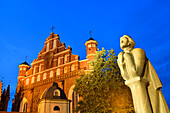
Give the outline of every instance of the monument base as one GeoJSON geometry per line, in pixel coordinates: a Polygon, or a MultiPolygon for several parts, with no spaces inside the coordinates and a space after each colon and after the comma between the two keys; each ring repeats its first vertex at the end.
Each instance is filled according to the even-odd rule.
{"type": "Polygon", "coordinates": [[[127,80],[126,79],[125,84],[130,87],[132,94],[133,101],[134,105],[135,112],[138,113],[153,113],[150,101],[148,94],[148,93],[147,89],[148,85],[149,82],[147,80],[140,77],[136,77],[129,80],[127,80]]]}

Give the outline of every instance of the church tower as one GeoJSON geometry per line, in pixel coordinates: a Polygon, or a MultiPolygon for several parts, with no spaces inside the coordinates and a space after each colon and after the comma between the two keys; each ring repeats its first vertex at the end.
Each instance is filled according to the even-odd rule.
{"type": "Polygon", "coordinates": [[[90,38],[90,39],[86,41],[86,44],[85,42],[87,56],[85,57],[89,60],[92,60],[93,59],[95,54],[96,54],[98,42],[91,37],[90,38]]]}
{"type": "Polygon", "coordinates": [[[19,65],[19,71],[18,80],[17,91],[16,91],[18,94],[20,87],[20,83],[21,85],[22,80],[25,76],[27,71],[28,71],[30,67],[28,63],[26,61],[22,63],[19,65]]]}
{"type": "Polygon", "coordinates": [[[19,65],[19,72],[18,79],[20,79],[24,77],[25,77],[26,71],[28,71],[30,67],[28,63],[26,61],[22,63],[19,65]]]}

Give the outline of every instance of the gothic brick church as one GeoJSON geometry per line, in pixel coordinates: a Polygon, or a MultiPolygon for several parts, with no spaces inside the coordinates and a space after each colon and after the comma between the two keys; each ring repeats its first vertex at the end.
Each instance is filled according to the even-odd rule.
{"type": "Polygon", "coordinates": [[[80,77],[80,76],[90,72],[92,68],[89,66],[89,62],[94,58],[95,51],[97,51],[97,41],[91,38],[85,42],[86,50],[87,54],[86,59],[80,61],[78,55],[72,55],[72,49],[70,46],[66,47],[64,43],[60,42],[60,37],[52,32],[48,38],[46,39],[45,44],[43,48],[39,53],[37,59],[34,59],[30,66],[26,61],[19,65],[19,70],[18,81],[16,90],[15,99],[13,99],[12,111],[21,112],[27,112],[50,113],[72,113],[80,97],[74,93],[73,89],[75,85],[75,79],[80,77]]]}
{"type": "Polygon", "coordinates": [[[1,80],[0,85],[0,111],[7,111],[8,103],[8,102],[10,98],[10,86],[9,84],[7,88],[5,91],[5,87],[3,91],[2,92],[3,83],[1,80]]]}

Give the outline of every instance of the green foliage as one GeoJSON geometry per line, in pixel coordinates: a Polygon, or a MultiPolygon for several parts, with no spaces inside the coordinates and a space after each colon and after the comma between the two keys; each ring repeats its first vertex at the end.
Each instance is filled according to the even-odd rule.
{"type": "Polygon", "coordinates": [[[112,104],[113,102],[112,103],[113,94],[118,90],[124,85],[122,77],[120,76],[120,72],[116,61],[117,56],[115,54],[113,49],[110,50],[106,56],[106,52],[103,47],[102,50],[97,52],[97,53],[95,56],[95,60],[90,62],[91,66],[93,66],[93,70],[88,74],[80,77],[80,78],[76,80],[76,85],[74,89],[74,91],[82,97],[82,98],[83,99],[78,102],[77,111],[81,110],[81,113],[110,113],[114,111],[114,108],[112,104]]]}

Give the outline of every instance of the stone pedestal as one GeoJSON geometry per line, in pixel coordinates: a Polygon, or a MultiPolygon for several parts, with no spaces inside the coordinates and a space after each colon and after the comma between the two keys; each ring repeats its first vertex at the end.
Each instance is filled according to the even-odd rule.
{"type": "Polygon", "coordinates": [[[148,81],[147,80],[140,77],[136,77],[129,80],[127,80],[126,79],[125,84],[130,87],[132,93],[134,108],[136,113],[153,113],[149,97],[147,89],[148,85],[148,81]]]}

